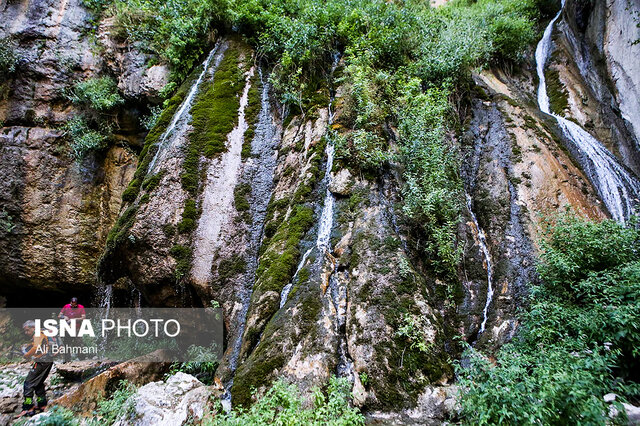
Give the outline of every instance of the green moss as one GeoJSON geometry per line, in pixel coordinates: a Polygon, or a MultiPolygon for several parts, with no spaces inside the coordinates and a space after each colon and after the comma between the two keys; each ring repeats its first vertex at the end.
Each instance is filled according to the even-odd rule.
{"type": "Polygon", "coordinates": [[[247,128],[244,135],[243,146],[241,155],[243,160],[247,158],[251,155],[251,144],[255,134],[255,128],[259,120],[259,116],[261,108],[261,99],[262,85],[260,79],[259,74],[255,73],[251,80],[251,86],[248,95],[248,103],[245,110],[245,118],[248,124],[247,128]]]}
{"type": "Polygon", "coordinates": [[[166,235],[164,236],[170,237],[174,236],[176,232],[176,228],[173,224],[169,223],[162,225],[163,233],[166,235]]]}
{"type": "Polygon", "coordinates": [[[187,233],[193,231],[196,227],[196,221],[199,216],[199,211],[196,204],[195,200],[191,199],[187,199],[183,210],[181,223],[179,221],[178,228],[179,233],[187,233]]]}
{"type": "Polygon", "coordinates": [[[551,111],[557,114],[562,115],[564,111],[568,108],[568,94],[566,89],[560,80],[559,73],[556,69],[549,67],[545,71],[545,77],[547,85],[547,90],[549,98],[551,111]]]}
{"type": "Polygon", "coordinates": [[[313,219],[314,213],[312,208],[301,205],[296,205],[290,218],[280,226],[278,230],[268,243],[271,245],[282,245],[283,249],[281,253],[274,251],[267,252],[261,261],[257,273],[260,284],[259,291],[261,292],[270,291],[280,291],[290,280],[295,270],[300,253],[298,246],[303,237],[313,224],[313,219]]]}
{"type": "Polygon", "coordinates": [[[152,192],[158,186],[162,178],[166,172],[165,170],[150,176],[147,176],[143,182],[142,183],[142,189],[147,190],[145,191],[152,192]]]}
{"type": "Polygon", "coordinates": [[[130,182],[127,188],[123,193],[122,198],[124,202],[133,202],[137,197],[146,175],[149,165],[158,149],[158,144],[162,135],[169,125],[174,115],[186,96],[194,78],[196,78],[199,71],[195,70],[190,76],[181,86],[173,97],[165,102],[165,107],[157,120],[155,125],[149,132],[145,138],[143,149],[140,153],[138,166],[134,175],[134,179],[130,182]]]}
{"type": "Polygon", "coordinates": [[[134,178],[129,184],[128,186],[122,194],[122,200],[125,202],[132,202],[136,199],[141,187],[141,183],[139,179],[134,178]]]}
{"type": "Polygon", "coordinates": [[[231,391],[234,405],[247,408],[252,404],[252,395],[255,390],[270,385],[273,379],[273,372],[281,368],[285,362],[285,357],[281,354],[274,356],[269,356],[259,353],[253,356],[259,359],[252,362],[250,366],[246,366],[246,370],[250,371],[250,374],[236,374],[231,391]]]}
{"type": "Polygon", "coordinates": [[[241,183],[236,186],[234,190],[234,203],[237,211],[241,212],[245,212],[249,210],[250,206],[249,202],[247,198],[251,192],[251,185],[247,183],[241,183]]]}
{"type": "Polygon", "coordinates": [[[241,255],[234,254],[233,256],[227,259],[223,259],[219,264],[218,269],[218,274],[220,279],[225,281],[245,272],[246,272],[246,261],[241,255]]]}
{"type": "Polygon", "coordinates": [[[148,203],[150,199],[150,195],[147,193],[148,194],[144,194],[140,199],[140,204],[144,204],[148,203]]]}
{"type": "Polygon", "coordinates": [[[238,65],[241,48],[236,43],[232,43],[216,71],[213,82],[208,81],[202,82],[198,93],[191,109],[193,130],[190,134],[183,163],[181,178],[183,188],[191,194],[196,195],[199,186],[200,176],[200,159],[202,155],[212,158],[226,149],[227,136],[237,124],[239,103],[239,95],[244,84],[241,68],[238,65]]]}
{"type": "Polygon", "coordinates": [[[113,227],[108,234],[106,242],[106,249],[111,250],[124,241],[130,228],[133,224],[137,210],[137,206],[129,206],[118,219],[113,227]]]}
{"type": "Polygon", "coordinates": [[[213,84],[204,83],[191,110],[193,131],[190,135],[190,142],[197,145],[207,157],[211,158],[225,150],[225,143],[228,135],[238,123],[239,95],[244,85],[244,81],[241,69],[238,65],[239,61],[239,49],[232,45],[225,53],[224,57],[215,73],[213,84]]]}
{"type": "Polygon", "coordinates": [[[174,245],[170,250],[170,254],[176,261],[176,268],[174,272],[174,277],[179,280],[186,275],[189,271],[191,267],[192,252],[191,248],[181,245],[174,245]]]}

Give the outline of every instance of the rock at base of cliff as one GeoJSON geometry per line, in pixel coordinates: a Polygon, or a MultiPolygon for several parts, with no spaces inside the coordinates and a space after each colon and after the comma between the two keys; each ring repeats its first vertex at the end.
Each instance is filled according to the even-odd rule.
{"type": "Polygon", "coordinates": [[[210,408],[209,404],[214,392],[213,388],[206,386],[193,376],[179,372],[169,377],[165,382],[160,381],[147,384],[138,389],[134,396],[133,413],[124,416],[115,424],[119,426],[132,425],[140,426],[161,425],[172,426],[201,421],[210,408]]]}

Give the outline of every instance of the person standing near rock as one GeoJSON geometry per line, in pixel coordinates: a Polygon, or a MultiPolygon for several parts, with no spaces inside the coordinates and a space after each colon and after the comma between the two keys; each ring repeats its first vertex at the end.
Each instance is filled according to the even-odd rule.
{"type": "MultiPolygon", "coordinates": [[[[78,298],[72,297],[70,303],[63,307],[58,316],[58,317],[72,323],[76,328],[76,322],[79,318],[81,320],[86,318],[86,314],[84,306],[78,303],[78,298]]],[[[82,337],[77,337],[67,336],[63,338],[65,346],[73,347],[82,346],[82,337]]],[[[64,361],[67,362],[71,361],[71,351],[65,351],[64,361]]]]}
{"type": "Polygon", "coordinates": [[[23,393],[24,398],[22,407],[23,411],[16,417],[32,416],[39,412],[46,411],[47,403],[45,381],[52,368],[53,364],[50,352],[50,343],[48,338],[43,334],[39,335],[35,335],[35,321],[28,321],[23,324],[23,329],[26,335],[33,338],[31,348],[24,353],[23,357],[27,359],[33,358],[34,362],[24,382],[23,393]]]}

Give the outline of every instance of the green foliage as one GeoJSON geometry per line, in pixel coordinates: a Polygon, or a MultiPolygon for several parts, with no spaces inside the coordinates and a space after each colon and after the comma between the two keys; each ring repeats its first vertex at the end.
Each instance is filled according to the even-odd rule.
{"type": "Polygon", "coordinates": [[[459,173],[459,159],[453,145],[444,138],[445,125],[444,118],[449,106],[447,101],[448,93],[446,89],[430,89],[425,93],[421,92],[418,80],[413,79],[406,84],[401,102],[399,135],[402,144],[401,153],[405,167],[403,174],[406,182],[403,192],[405,200],[404,212],[419,225],[427,236],[426,249],[436,269],[445,274],[455,275],[455,270],[459,257],[459,253],[455,246],[456,229],[461,209],[462,184],[459,173]]]}
{"type": "Polygon", "coordinates": [[[149,131],[155,127],[159,120],[162,113],[162,106],[154,106],[150,108],[149,114],[141,119],[141,122],[144,128],[149,131]]]}
{"type": "Polygon", "coordinates": [[[396,332],[396,335],[404,339],[408,342],[409,348],[425,353],[429,353],[430,344],[428,342],[428,336],[425,335],[425,329],[429,327],[429,324],[427,319],[421,316],[417,316],[405,313],[402,318],[401,325],[396,332]]]}
{"type": "Polygon", "coordinates": [[[199,59],[205,52],[209,33],[220,24],[220,19],[224,14],[227,4],[225,0],[183,0],[166,2],[165,0],[83,0],[93,3],[99,3],[101,8],[108,3],[113,3],[104,13],[115,18],[116,34],[122,38],[139,43],[146,50],[157,55],[161,59],[172,67],[172,81],[181,81],[197,63],[199,59]]]}
{"type": "Polygon", "coordinates": [[[9,234],[13,232],[13,230],[18,226],[14,223],[14,219],[12,215],[7,212],[5,208],[3,208],[3,209],[0,213],[0,229],[9,234]]]}
{"type": "Polygon", "coordinates": [[[68,95],[68,98],[76,105],[86,106],[98,111],[102,112],[110,110],[119,105],[124,103],[124,99],[119,94],[117,86],[114,80],[108,77],[102,77],[100,78],[92,78],[75,84],[68,95]]]}
{"type": "Polygon", "coordinates": [[[70,140],[70,144],[73,156],[78,161],[84,158],[90,152],[102,149],[107,147],[108,131],[100,131],[91,128],[85,118],[81,116],[76,116],[71,119],[63,126],[63,130],[70,140]]]}
{"type": "Polygon", "coordinates": [[[587,278],[594,273],[608,272],[615,267],[620,267],[632,261],[637,260],[640,249],[640,240],[638,231],[632,227],[626,227],[613,221],[593,222],[583,220],[573,215],[569,214],[548,219],[544,222],[543,230],[545,237],[542,246],[541,264],[538,269],[542,279],[546,282],[546,286],[562,292],[575,292],[575,284],[587,278]]]}
{"type": "Polygon", "coordinates": [[[637,370],[640,359],[640,332],[637,325],[640,320],[640,263],[637,258],[640,247],[640,231],[609,220],[596,223],[566,215],[548,223],[539,272],[543,280],[542,284],[534,287],[529,308],[523,315],[520,331],[513,343],[504,346],[497,355],[495,366],[473,350],[468,351],[469,368],[458,368],[460,383],[465,391],[461,396],[464,420],[470,424],[602,424],[609,423],[609,409],[602,396],[613,391],[624,399],[637,398],[640,393],[637,370]]]}
{"type": "Polygon", "coordinates": [[[135,386],[125,380],[121,380],[117,388],[108,399],[101,399],[98,403],[97,415],[99,424],[113,424],[119,419],[124,419],[125,422],[133,419],[134,412],[134,402],[132,397],[136,390],[135,386]]]}
{"type": "Polygon", "coordinates": [[[15,52],[14,46],[10,39],[6,38],[0,38],[0,79],[4,80],[5,79],[15,72],[18,62],[18,58],[15,52]]]}
{"type": "Polygon", "coordinates": [[[320,390],[316,388],[313,393],[313,405],[307,408],[297,386],[287,383],[281,379],[275,382],[271,388],[248,410],[236,409],[228,413],[218,414],[215,418],[205,420],[204,424],[209,426],[238,425],[259,425],[270,424],[293,425],[364,425],[364,417],[357,408],[350,407],[350,383],[345,379],[339,379],[334,377],[330,379],[326,395],[320,390]]]}
{"type": "MultiPolygon", "coordinates": [[[[192,345],[187,349],[187,356],[191,361],[183,363],[173,363],[167,376],[171,376],[178,372],[183,372],[192,375],[205,384],[210,385],[214,384],[214,375],[219,363],[212,360],[217,358],[218,352],[214,342],[211,347],[207,347],[192,345]]],[[[219,308],[219,306],[215,306],[212,302],[212,307],[219,308]]]]}
{"type": "MultiPolygon", "coordinates": [[[[79,426],[80,424],[75,413],[65,407],[59,406],[54,406],[49,410],[47,415],[34,422],[29,422],[28,425],[39,426],[79,426]]],[[[22,423],[18,422],[16,425],[22,424],[23,425],[28,423],[21,419],[22,423]]]]}
{"type": "Polygon", "coordinates": [[[335,142],[337,155],[337,159],[356,165],[363,170],[370,170],[375,171],[382,167],[389,159],[390,155],[386,150],[386,144],[385,140],[373,132],[369,132],[365,130],[357,130],[350,133],[346,136],[335,136],[335,142]]]}
{"type": "Polygon", "coordinates": [[[82,0],[82,3],[86,8],[99,15],[107,6],[111,5],[114,1],[115,0],[82,0]]]}

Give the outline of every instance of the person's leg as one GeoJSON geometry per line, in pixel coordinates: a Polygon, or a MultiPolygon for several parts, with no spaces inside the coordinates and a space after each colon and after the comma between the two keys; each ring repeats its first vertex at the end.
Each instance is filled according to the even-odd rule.
{"type": "Polygon", "coordinates": [[[37,407],[40,410],[44,410],[47,405],[47,400],[46,393],[45,382],[53,366],[53,362],[45,362],[41,363],[37,363],[42,367],[37,377],[37,382],[35,387],[35,391],[37,407]]]}
{"type": "Polygon", "coordinates": [[[23,401],[22,408],[23,412],[19,415],[23,415],[27,413],[32,411],[34,407],[34,396],[36,383],[37,373],[37,363],[32,366],[32,367],[27,376],[24,383],[23,390],[23,401]]]}

